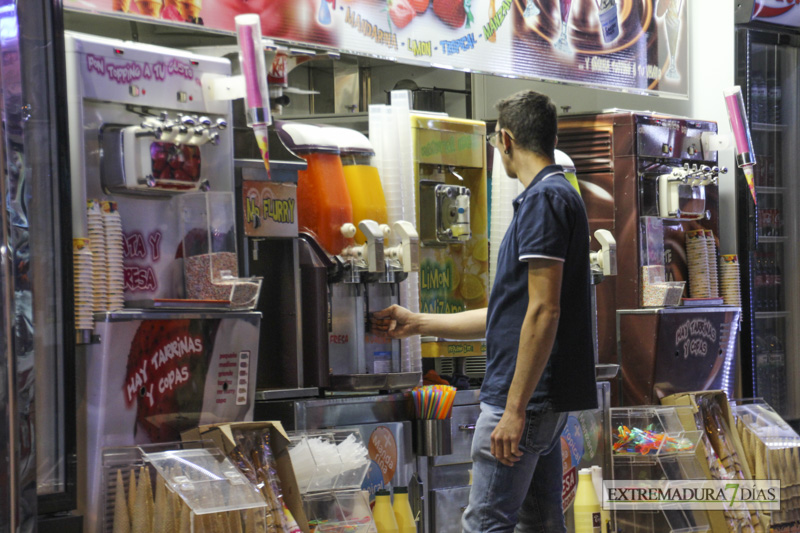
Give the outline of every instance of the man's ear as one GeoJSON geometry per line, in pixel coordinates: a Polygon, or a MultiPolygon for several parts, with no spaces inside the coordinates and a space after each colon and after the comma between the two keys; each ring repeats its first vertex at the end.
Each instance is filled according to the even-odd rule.
{"type": "Polygon", "coordinates": [[[556,134],[554,141],[554,148],[557,148],[558,144],[558,137],[556,134]]]}

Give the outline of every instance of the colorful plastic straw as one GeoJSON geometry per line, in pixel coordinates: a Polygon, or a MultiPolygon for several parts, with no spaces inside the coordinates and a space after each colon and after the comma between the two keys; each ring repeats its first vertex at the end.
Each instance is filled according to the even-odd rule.
{"type": "Polygon", "coordinates": [[[452,407],[455,397],[456,390],[454,387],[442,385],[427,385],[429,386],[417,387],[411,391],[415,409],[415,413],[418,419],[445,419],[451,416],[452,407]]]}

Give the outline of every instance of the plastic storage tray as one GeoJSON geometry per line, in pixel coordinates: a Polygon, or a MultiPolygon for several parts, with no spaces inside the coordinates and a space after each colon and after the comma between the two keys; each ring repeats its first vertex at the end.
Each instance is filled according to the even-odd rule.
{"type": "MultiPolygon", "coordinates": [[[[657,406],[610,408],[610,442],[613,480],[633,480],[642,479],[673,482],[690,479],[703,479],[705,475],[695,453],[703,431],[684,428],[681,419],[682,410],[690,411],[691,407],[657,406]],[[646,445],[637,447],[630,444],[614,448],[615,443],[620,442],[620,432],[628,434],[635,431],[648,432],[663,438],[660,442],[655,439],[648,440],[643,434],[635,441],[646,445]]],[[[617,510],[613,513],[617,530],[633,533],[670,531],[677,533],[693,533],[709,530],[709,520],[706,512],[685,510],[677,506],[663,505],[660,510],[617,510]]]]}
{"type": "Polygon", "coordinates": [[[370,464],[367,448],[364,445],[360,430],[328,430],[320,432],[298,432],[290,434],[290,453],[299,489],[301,494],[339,490],[360,489],[370,464]]]}
{"type": "Polygon", "coordinates": [[[137,447],[109,448],[103,451],[104,490],[101,495],[103,499],[99,508],[103,510],[102,531],[109,532],[113,529],[116,496],[118,492],[117,479],[122,478],[125,491],[130,485],[130,477],[139,471],[137,484],[141,483],[142,476],[146,474],[152,482],[151,495],[158,492],[159,477],[165,481],[165,487],[172,497],[178,497],[188,509],[191,531],[197,532],[215,529],[217,522],[231,524],[236,519],[245,531],[248,524],[267,523],[267,504],[263,497],[222,453],[217,448],[197,448],[178,443],[137,447]]]}
{"type": "Polygon", "coordinates": [[[368,492],[360,490],[343,490],[339,491],[324,492],[304,495],[304,509],[310,525],[316,533],[334,532],[363,533],[377,533],[377,529],[374,523],[371,512],[368,492]]]}
{"type": "Polygon", "coordinates": [[[611,448],[614,459],[626,457],[639,458],[645,456],[665,456],[679,454],[694,454],[697,444],[702,437],[702,430],[685,430],[678,414],[678,409],[690,409],[686,407],[667,407],[648,406],[628,408],[610,408],[611,430],[611,448]],[[649,432],[663,438],[659,440],[649,440],[645,438],[633,439],[637,442],[645,443],[645,446],[621,445],[620,434],[625,432],[627,427],[627,432],[649,432]]]}

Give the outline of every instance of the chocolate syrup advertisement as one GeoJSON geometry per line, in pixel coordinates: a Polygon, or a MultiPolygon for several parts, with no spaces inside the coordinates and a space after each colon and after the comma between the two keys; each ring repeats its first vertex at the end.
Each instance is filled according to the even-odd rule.
{"type": "Polygon", "coordinates": [[[403,62],[491,74],[548,80],[643,93],[685,97],[688,93],[687,0],[191,0],[63,0],[66,8],[114,13],[119,16],[154,18],[166,23],[202,25],[212,29],[234,31],[234,16],[247,13],[260,14],[263,35],[279,42],[303,44],[357,54],[398,59],[403,62]]]}

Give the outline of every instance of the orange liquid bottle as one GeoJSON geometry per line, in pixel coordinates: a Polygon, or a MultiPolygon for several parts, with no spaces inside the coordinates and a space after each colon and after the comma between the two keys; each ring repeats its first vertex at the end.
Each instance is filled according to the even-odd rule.
{"type": "Polygon", "coordinates": [[[298,224],[301,231],[308,231],[316,237],[320,245],[330,254],[340,254],[345,247],[353,244],[352,240],[342,235],[341,228],[344,223],[355,223],[353,215],[351,199],[348,190],[339,154],[331,152],[310,152],[299,155],[307,161],[307,169],[298,173],[297,200],[298,224]]]}
{"type": "MultiPolygon", "coordinates": [[[[367,219],[372,220],[380,224],[388,224],[387,203],[377,169],[369,163],[369,155],[342,155],[343,171],[352,204],[353,223],[357,225],[361,221],[367,219]]],[[[354,239],[360,245],[366,243],[366,238],[359,228],[354,239]]]]}

